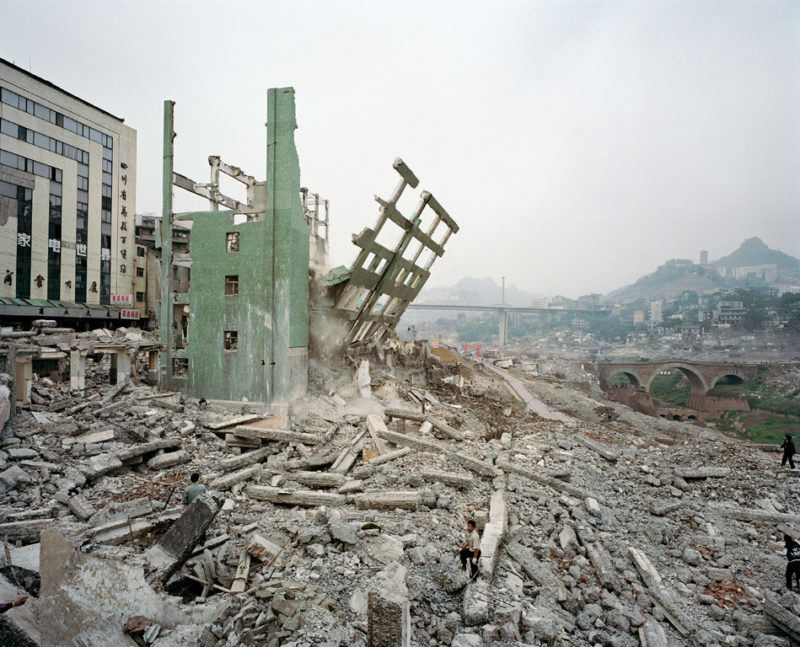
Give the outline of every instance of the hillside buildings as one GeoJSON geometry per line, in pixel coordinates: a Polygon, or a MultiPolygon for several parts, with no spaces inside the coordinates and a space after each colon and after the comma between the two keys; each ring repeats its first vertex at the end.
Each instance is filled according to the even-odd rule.
{"type": "Polygon", "coordinates": [[[139,311],[134,308],[139,255],[134,238],[136,170],[136,131],[112,114],[0,58],[0,277],[0,316],[5,322],[44,316],[66,319],[139,319],[139,311]]]}

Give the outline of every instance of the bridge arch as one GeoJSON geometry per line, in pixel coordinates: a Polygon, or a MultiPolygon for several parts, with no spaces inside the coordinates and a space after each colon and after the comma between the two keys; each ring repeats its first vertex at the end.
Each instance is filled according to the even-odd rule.
{"type": "Polygon", "coordinates": [[[622,375],[625,375],[635,387],[642,387],[644,382],[640,376],[634,371],[630,369],[618,368],[620,369],[614,369],[608,373],[605,379],[607,385],[611,385],[615,377],[622,375]]]}
{"type": "Polygon", "coordinates": [[[726,370],[720,373],[713,378],[710,383],[709,390],[714,388],[721,380],[728,379],[730,384],[740,384],[744,382],[746,378],[739,369],[734,369],[732,370],[726,370]]]}
{"type": "Polygon", "coordinates": [[[662,371],[670,369],[678,369],[688,380],[692,391],[706,393],[710,388],[702,374],[692,367],[685,363],[679,362],[668,362],[656,367],[644,386],[649,393],[653,381],[658,375],[662,371]]]}

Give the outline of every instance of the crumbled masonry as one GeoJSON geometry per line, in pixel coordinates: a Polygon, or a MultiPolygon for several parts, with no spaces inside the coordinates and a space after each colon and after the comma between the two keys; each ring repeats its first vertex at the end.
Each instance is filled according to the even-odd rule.
{"type": "MultiPolygon", "coordinates": [[[[576,387],[593,379],[577,362],[557,366],[565,379],[492,368],[440,347],[434,355],[425,344],[389,344],[350,358],[348,365],[312,368],[308,397],[294,403],[284,416],[269,416],[245,402],[224,408],[175,393],[160,393],[146,383],[148,368],[139,347],[151,343],[148,334],[119,330],[112,333],[58,333],[65,350],[86,347],[84,392],[70,389],[69,368],[31,376],[29,404],[21,404],[5,425],[0,442],[0,537],[9,551],[1,550],[0,594],[3,601],[28,592],[29,602],[0,616],[0,643],[12,645],[294,646],[439,645],[462,647],[485,645],[660,647],[677,645],[786,647],[800,640],[800,595],[784,589],[783,533],[799,536],[800,472],[780,467],[780,455],[698,425],[649,417],[576,387]],[[469,583],[456,555],[465,538],[465,517],[473,518],[483,533],[479,576],[469,583]],[[92,351],[98,342],[132,349],[129,379],[111,384],[111,358],[92,351]],[[208,491],[186,507],[181,498],[195,471],[208,491]],[[369,359],[369,397],[363,397],[356,370],[369,359]]],[[[31,349],[43,335],[2,338],[7,350],[31,349]]]]}

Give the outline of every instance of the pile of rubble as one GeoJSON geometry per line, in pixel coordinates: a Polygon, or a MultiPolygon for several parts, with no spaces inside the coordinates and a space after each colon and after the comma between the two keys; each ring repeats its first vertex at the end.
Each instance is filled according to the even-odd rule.
{"type": "Polygon", "coordinates": [[[349,372],[327,373],[328,388],[293,406],[287,416],[264,416],[243,406],[235,413],[174,393],[159,393],[135,380],[114,385],[88,379],[84,394],[71,393],[67,385],[33,380],[42,402],[20,410],[7,424],[0,443],[1,535],[8,547],[0,587],[4,600],[26,590],[35,598],[2,616],[5,644],[130,645],[232,647],[240,645],[480,645],[496,641],[524,645],[787,645],[800,638],[800,595],[784,592],[781,534],[798,534],[795,522],[800,482],[770,454],[695,425],[647,418],[611,402],[587,401],[585,419],[564,415],[537,399],[537,389],[554,386],[534,379],[505,381],[502,371],[463,359],[440,358],[417,345],[415,356],[380,365],[358,362],[349,372]],[[457,558],[467,518],[474,518],[483,534],[479,577],[470,583],[457,558]],[[191,473],[198,472],[208,492],[184,506],[183,493],[191,473]],[[597,404],[615,411],[614,422],[598,422],[597,404]]]}

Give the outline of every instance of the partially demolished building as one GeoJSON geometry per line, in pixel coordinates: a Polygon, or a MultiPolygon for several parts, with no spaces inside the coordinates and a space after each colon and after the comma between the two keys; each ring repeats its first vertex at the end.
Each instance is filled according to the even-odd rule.
{"type": "Polygon", "coordinates": [[[328,228],[327,203],[300,186],[299,158],[293,141],[296,124],[293,88],[268,90],[266,180],[260,181],[214,156],[210,157],[211,182],[201,184],[174,171],[174,103],[166,101],[164,123],[164,196],[160,241],[171,241],[175,221],[191,228],[190,252],[174,259],[170,245],[162,245],[160,326],[163,349],[159,365],[159,385],[164,389],[180,389],[193,396],[224,402],[251,402],[283,412],[288,402],[304,394],[307,386],[310,321],[337,319],[340,325],[320,325],[320,344],[326,348],[381,339],[396,326],[408,303],[413,300],[427,281],[433,261],[444,253],[445,242],[459,228],[431,193],[424,191],[414,212],[406,218],[396,205],[406,187],[416,188],[420,181],[400,158],[393,164],[401,179],[388,201],[378,198],[380,213],[374,229],[367,228],[353,238],[360,251],[351,269],[337,268],[325,279],[328,228]],[[182,213],[173,212],[173,186],[209,199],[209,211],[182,213]],[[171,292],[169,274],[174,262],[191,267],[191,283],[187,293],[171,292]],[[224,173],[247,186],[246,204],[219,192],[219,174],[224,173]],[[315,308],[309,309],[309,283],[314,280],[327,284],[315,308]]]}

